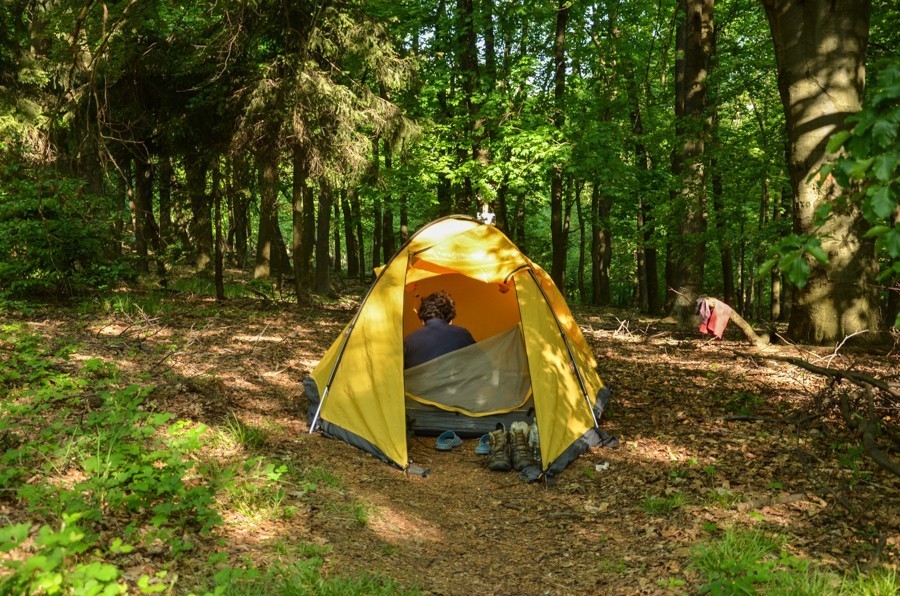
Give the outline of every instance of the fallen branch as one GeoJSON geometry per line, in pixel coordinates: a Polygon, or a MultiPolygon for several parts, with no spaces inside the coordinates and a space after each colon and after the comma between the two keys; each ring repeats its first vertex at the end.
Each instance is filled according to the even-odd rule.
{"type": "Polygon", "coordinates": [[[852,371],[819,366],[798,358],[763,354],[751,354],[740,352],[735,352],[736,355],[751,359],[759,358],[790,363],[813,373],[834,378],[838,382],[845,379],[860,387],[868,386],[877,388],[900,400],[900,390],[893,385],[870,375],[856,371],[852,371]]]}
{"type": "MultiPolygon", "coordinates": [[[[872,458],[879,466],[895,475],[900,476],[900,466],[889,457],[882,452],[875,441],[875,434],[878,429],[876,422],[870,418],[865,418],[855,419],[850,411],[849,402],[846,394],[842,394],[840,398],[840,410],[845,423],[852,429],[861,435],[862,442],[872,458]]],[[[871,389],[867,388],[868,397],[871,399],[871,389]]]]}
{"type": "Polygon", "coordinates": [[[900,465],[880,450],[875,438],[879,430],[872,389],[876,388],[895,398],[900,398],[900,390],[893,384],[861,372],[837,369],[815,365],[798,358],[734,352],[735,354],[751,359],[755,357],[789,363],[814,373],[834,379],[834,383],[839,383],[845,379],[864,390],[866,398],[866,416],[854,416],[851,412],[849,401],[845,392],[840,395],[839,408],[846,425],[856,434],[860,436],[863,445],[870,456],[879,467],[900,477],[900,465]]]}
{"type": "Polygon", "coordinates": [[[769,345],[770,341],[770,336],[766,333],[759,335],[755,332],[750,324],[734,310],[730,316],[730,320],[743,332],[746,337],[758,347],[763,347],[769,345]]]}

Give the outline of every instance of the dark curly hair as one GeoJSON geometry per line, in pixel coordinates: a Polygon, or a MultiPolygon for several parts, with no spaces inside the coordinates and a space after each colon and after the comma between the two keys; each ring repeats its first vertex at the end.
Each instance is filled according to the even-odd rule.
{"type": "Polygon", "coordinates": [[[418,312],[418,318],[425,322],[436,317],[450,323],[456,316],[455,304],[452,298],[443,290],[431,294],[422,299],[418,312]]]}

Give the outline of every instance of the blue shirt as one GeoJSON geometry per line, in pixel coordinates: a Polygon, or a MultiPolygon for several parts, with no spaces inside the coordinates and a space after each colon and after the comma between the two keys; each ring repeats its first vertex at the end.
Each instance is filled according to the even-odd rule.
{"type": "Polygon", "coordinates": [[[404,368],[410,368],[451,352],[476,343],[470,332],[462,327],[454,326],[439,318],[435,318],[427,320],[424,325],[409,335],[404,342],[404,368]]]}

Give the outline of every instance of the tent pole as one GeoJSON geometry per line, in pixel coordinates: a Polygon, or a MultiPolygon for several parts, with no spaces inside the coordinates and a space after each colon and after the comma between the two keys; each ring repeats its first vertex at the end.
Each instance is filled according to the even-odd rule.
{"type": "Polygon", "coordinates": [[[593,420],[595,428],[599,428],[599,422],[596,416],[582,376],[565,332],[556,314],[548,297],[532,269],[528,269],[532,279],[537,286],[550,310],[567,350],[568,354],[583,394],[584,399],[593,420]]]}

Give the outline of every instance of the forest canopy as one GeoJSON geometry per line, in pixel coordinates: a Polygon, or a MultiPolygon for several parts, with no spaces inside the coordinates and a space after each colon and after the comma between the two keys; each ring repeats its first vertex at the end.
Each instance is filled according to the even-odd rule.
{"type": "Polygon", "coordinates": [[[717,295],[749,320],[788,322],[792,338],[824,344],[865,332],[874,340],[900,317],[900,241],[897,178],[900,113],[900,12],[892,1],[681,0],[677,2],[499,2],[495,0],[296,2],[55,1],[8,0],[0,8],[0,300],[65,298],[146,276],[165,284],[171,267],[186,267],[221,279],[223,267],[241,270],[247,278],[293,290],[298,300],[329,293],[339,277],[368,279],[420,225],[446,214],[477,215],[486,205],[498,226],[530,257],[545,267],[570,300],[601,306],[633,307],[686,320],[698,295],[717,295]]]}

